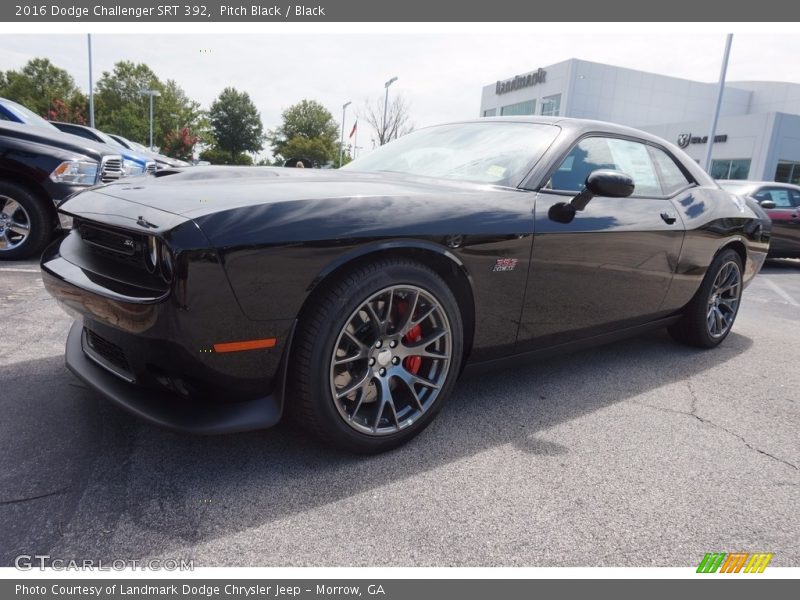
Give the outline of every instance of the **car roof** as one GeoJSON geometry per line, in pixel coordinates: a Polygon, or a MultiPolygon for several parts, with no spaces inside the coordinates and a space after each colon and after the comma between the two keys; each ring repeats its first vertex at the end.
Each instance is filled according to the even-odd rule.
{"type": "Polygon", "coordinates": [[[651,141],[660,145],[674,146],[662,138],[639,129],[610,122],[597,120],[566,117],[555,117],[535,115],[529,116],[514,116],[482,117],[461,122],[521,122],[556,126],[570,131],[574,134],[582,135],[583,133],[598,132],[610,133],[625,136],[629,136],[651,141]]]}

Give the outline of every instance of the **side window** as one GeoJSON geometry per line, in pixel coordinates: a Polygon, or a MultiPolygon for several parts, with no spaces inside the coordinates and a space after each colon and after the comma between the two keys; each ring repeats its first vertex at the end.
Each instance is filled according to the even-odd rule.
{"type": "Polygon", "coordinates": [[[675,162],[673,158],[660,149],[650,146],[650,153],[659,173],[659,177],[663,195],[668,196],[684,188],[692,182],[689,180],[675,162]]]}
{"type": "Polygon", "coordinates": [[[776,208],[792,208],[793,204],[789,189],[772,187],[774,188],[762,188],[753,196],[758,200],[770,200],[774,202],[776,208]]]}
{"type": "Polygon", "coordinates": [[[591,172],[598,169],[612,169],[624,172],[633,178],[635,186],[634,196],[662,196],[661,189],[654,166],[645,144],[621,139],[597,137],[590,137],[579,142],[570,152],[552,176],[546,187],[553,190],[579,192],[583,187],[586,179],[591,172]]]}
{"type": "Polygon", "coordinates": [[[89,140],[94,141],[94,138],[91,133],[80,128],[65,127],[61,130],[67,133],[81,137],[89,140]]]}
{"type": "Polygon", "coordinates": [[[575,192],[582,190],[586,179],[593,170],[605,168],[610,169],[615,168],[606,138],[592,137],[582,140],[569,153],[553,175],[547,187],[555,190],[575,192]]]}

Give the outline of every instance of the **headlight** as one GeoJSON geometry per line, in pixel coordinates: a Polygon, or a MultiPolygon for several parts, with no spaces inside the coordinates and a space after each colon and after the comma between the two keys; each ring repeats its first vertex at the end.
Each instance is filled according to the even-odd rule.
{"type": "Polygon", "coordinates": [[[144,173],[144,169],[143,165],[131,160],[123,159],[123,172],[126,177],[142,175],[144,173]]]}
{"type": "Polygon", "coordinates": [[[169,248],[165,243],[153,236],[147,236],[147,240],[145,257],[145,261],[148,272],[154,274],[158,273],[167,282],[171,282],[174,275],[175,265],[175,260],[169,248]]]}
{"type": "Polygon", "coordinates": [[[155,272],[158,265],[159,254],[158,247],[158,240],[153,236],[147,236],[147,244],[146,265],[149,272],[155,272]]]}
{"type": "Polygon", "coordinates": [[[88,160],[72,160],[62,162],[49,176],[51,180],[57,183],[63,183],[77,185],[94,185],[97,179],[98,170],[99,166],[97,162],[88,160]]]}
{"type": "Polygon", "coordinates": [[[160,264],[162,277],[168,282],[172,280],[174,272],[174,260],[170,251],[166,244],[160,243],[160,250],[161,262],[160,264]]]}

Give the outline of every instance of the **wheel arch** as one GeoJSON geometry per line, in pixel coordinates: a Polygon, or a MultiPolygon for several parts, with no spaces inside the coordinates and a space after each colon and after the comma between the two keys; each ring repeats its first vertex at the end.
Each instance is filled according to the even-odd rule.
{"type": "Polygon", "coordinates": [[[395,257],[413,260],[434,270],[442,279],[452,292],[458,304],[461,313],[464,330],[464,350],[462,358],[462,369],[472,348],[475,326],[475,314],[474,283],[470,274],[463,262],[449,250],[437,244],[420,240],[389,240],[378,243],[371,244],[352,249],[327,265],[314,279],[307,288],[307,295],[298,314],[300,320],[318,292],[324,289],[326,283],[344,271],[375,260],[395,257]]]}
{"type": "Polygon", "coordinates": [[[743,272],[746,267],[747,259],[747,247],[743,240],[737,237],[726,241],[717,251],[714,256],[714,258],[726,249],[731,249],[737,252],[742,262],[742,266],[743,272]]]}

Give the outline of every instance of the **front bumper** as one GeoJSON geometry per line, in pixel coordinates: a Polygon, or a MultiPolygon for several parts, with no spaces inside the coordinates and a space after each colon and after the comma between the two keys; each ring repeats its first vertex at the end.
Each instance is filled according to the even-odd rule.
{"type": "Polygon", "coordinates": [[[275,425],[281,417],[286,366],[294,320],[253,322],[240,312],[220,265],[209,262],[205,250],[196,261],[190,252],[182,268],[182,277],[167,289],[153,290],[137,285],[123,267],[113,267],[86,253],[75,232],[49,246],[41,259],[42,278],[48,292],[76,319],[67,341],[66,366],[91,388],[126,410],[154,424],[187,433],[218,434],[266,428],[275,425]],[[217,353],[214,344],[275,337],[278,343],[266,350],[217,353]]]}
{"type": "Polygon", "coordinates": [[[80,319],[74,322],[68,336],[66,347],[66,367],[89,387],[121,408],[151,423],[180,432],[205,435],[230,433],[267,428],[277,424],[281,417],[281,403],[274,393],[262,398],[245,401],[225,403],[194,402],[177,398],[167,391],[161,393],[129,383],[91,359],[85,353],[84,322],[80,319]]]}

